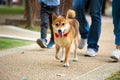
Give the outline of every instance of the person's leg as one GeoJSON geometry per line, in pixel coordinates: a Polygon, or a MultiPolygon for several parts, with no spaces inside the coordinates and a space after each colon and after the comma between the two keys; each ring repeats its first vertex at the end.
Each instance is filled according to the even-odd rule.
{"type": "Polygon", "coordinates": [[[112,11],[113,19],[114,29],[115,39],[115,43],[116,45],[120,45],[120,15],[119,10],[120,12],[120,6],[119,8],[120,4],[120,0],[114,0],[112,5],[113,9],[112,11]]]}
{"type": "Polygon", "coordinates": [[[86,40],[88,36],[89,29],[89,25],[85,16],[85,11],[84,13],[85,5],[85,0],[73,0],[72,7],[75,11],[76,13],[76,19],[79,21],[80,25],[79,31],[80,31],[81,36],[81,40],[79,46],[80,50],[81,49],[85,46],[86,40]]]}
{"type": "Polygon", "coordinates": [[[90,9],[91,23],[92,21],[90,28],[88,38],[88,48],[90,48],[95,49],[93,50],[97,52],[99,47],[98,44],[99,39],[101,32],[101,16],[102,4],[102,0],[90,0],[90,9]]]}
{"type": "Polygon", "coordinates": [[[50,17],[49,21],[50,19],[50,24],[51,36],[51,40],[54,41],[54,38],[52,25],[52,13],[56,13],[54,14],[59,15],[59,6],[58,6],[54,8],[53,8],[50,13],[50,17]]]}
{"type": "Polygon", "coordinates": [[[90,8],[90,0],[85,0],[85,13],[87,13],[88,15],[90,8]]]}
{"type": "Polygon", "coordinates": [[[112,53],[111,59],[112,58],[118,60],[116,61],[120,60],[120,12],[119,14],[120,9],[119,4],[120,6],[120,0],[113,0],[112,5],[112,14],[113,18],[114,30],[115,40],[116,48],[112,53]]]}
{"type": "Polygon", "coordinates": [[[101,32],[101,16],[102,4],[102,0],[90,0],[90,9],[91,23],[92,21],[90,28],[88,37],[88,41],[87,44],[88,42],[87,50],[85,54],[86,56],[90,56],[91,57],[96,56],[97,53],[99,49],[98,43],[101,32]]]}
{"type": "Polygon", "coordinates": [[[46,42],[48,41],[46,39],[47,35],[47,31],[49,23],[49,15],[46,8],[42,6],[41,5],[41,10],[39,11],[41,11],[40,15],[41,19],[41,38],[37,40],[38,45],[43,48],[46,48],[47,46],[46,42]]]}
{"type": "MultiPolygon", "coordinates": [[[[111,57],[112,59],[115,59],[116,61],[119,61],[120,60],[120,14],[119,14],[119,20],[117,16],[115,18],[112,19],[116,19],[117,18],[118,19],[118,22],[117,22],[118,24],[115,23],[114,25],[115,43],[116,44],[116,49],[112,52],[112,56],[111,57]]],[[[118,14],[115,14],[118,15],[118,14]]],[[[119,10],[120,11],[120,9],[119,10]]],[[[118,12],[117,13],[118,13],[118,12]]]]}
{"type": "Polygon", "coordinates": [[[84,13],[85,5],[85,0],[73,0],[72,6],[76,13],[76,19],[79,21],[80,25],[80,29],[79,29],[81,36],[81,38],[86,39],[88,35],[89,29],[89,25],[85,16],[85,11],[84,13]]]}
{"type": "MultiPolygon", "coordinates": [[[[114,28],[115,40],[115,44],[117,45],[116,48],[119,49],[120,49],[120,13],[116,12],[119,14],[118,24],[119,25],[114,28]]],[[[120,12],[120,9],[119,10],[120,12]]]]}
{"type": "Polygon", "coordinates": [[[42,8],[41,8],[41,14],[40,12],[41,17],[40,15],[41,19],[41,37],[42,39],[46,39],[47,35],[47,31],[49,24],[49,15],[47,11],[44,11],[48,9],[42,8]]]}
{"type": "Polygon", "coordinates": [[[47,48],[54,48],[55,46],[54,41],[54,37],[52,25],[52,13],[54,13],[58,15],[59,13],[59,6],[57,6],[53,8],[49,11],[49,22],[50,26],[51,34],[50,42],[48,43],[47,48]]]}

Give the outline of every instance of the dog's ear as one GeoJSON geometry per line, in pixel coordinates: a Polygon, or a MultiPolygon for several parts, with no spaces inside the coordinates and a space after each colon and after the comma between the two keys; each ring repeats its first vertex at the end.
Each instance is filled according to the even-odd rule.
{"type": "Polygon", "coordinates": [[[52,13],[52,21],[54,21],[57,17],[58,16],[54,13],[52,13]]]}

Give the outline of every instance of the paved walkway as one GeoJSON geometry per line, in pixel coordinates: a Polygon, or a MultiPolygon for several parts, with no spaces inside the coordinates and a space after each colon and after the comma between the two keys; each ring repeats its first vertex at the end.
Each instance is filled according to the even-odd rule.
{"type": "MultiPolygon", "coordinates": [[[[97,56],[95,57],[85,57],[84,55],[86,48],[86,46],[83,50],[79,50],[78,52],[79,60],[78,62],[72,62],[73,56],[72,52],[71,51],[70,62],[70,67],[67,68],[63,67],[63,63],[61,63],[54,58],[55,53],[55,49],[43,49],[39,47],[36,43],[34,44],[21,47],[4,50],[0,51],[0,80],[103,80],[107,77],[111,75],[110,74],[119,70],[120,70],[120,62],[116,63],[113,63],[111,58],[110,60],[111,53],[114,49],[115,47],[114,42],[113,27],[112,23],[112,19],[110,18],[103,17],[102,33],[101,36],[99,43],[100,47],[100,50],[97,56]]],[[[19,39],[29,40],[36,41],[37,37],[38,39],[40,35],[39,33],[26,30],[11,26],[0,25],[0,37],[18,38],[19,39]]],[[[89,16],[88,19],[90,19],[89,16]]]]}

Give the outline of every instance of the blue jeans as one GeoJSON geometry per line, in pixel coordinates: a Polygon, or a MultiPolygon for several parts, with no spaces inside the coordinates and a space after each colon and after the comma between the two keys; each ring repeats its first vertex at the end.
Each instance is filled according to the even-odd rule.
{"type": "Polygon", "coordinates": [[[73,0],[72,8],[73,6],[73,8],[76,12],[76,19],[79,21],[80,25],[80,26],[79,30],[81,35],[81,38],[86,39],[87,39],[88,48],[92,48],[93,49],[97,52],[99,48],[99,47],[98,43],[101,32],[101,16],[102,4],[102,0],[90,0],[90,13],[91,19],[91,23],[90,27],[85,16],[85,12],[84,11],[86,2],[85,4],[85,0],[73,0]]]}
{"type": "Polygon", "coordinates": [[[113,20],[114,28],[115,40],[115,44],[120,46],[120,11],[119,13],[120,9],[120,0],[113,0],[112,5],[112,9],[113,7],[112,12],[113,20]]]}

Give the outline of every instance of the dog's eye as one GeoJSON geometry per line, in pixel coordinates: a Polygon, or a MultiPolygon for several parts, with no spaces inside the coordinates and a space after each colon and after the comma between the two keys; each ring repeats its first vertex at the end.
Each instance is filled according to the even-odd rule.
{"type": "Polygon", "coordinates": [[[64,23],[62,23],[62,26],[64,26],[64,23]]]}
{"type": "Polygon", "coordinates": [[[58,26],[60,24],[57,23],[54,25],[58,26]]]}

